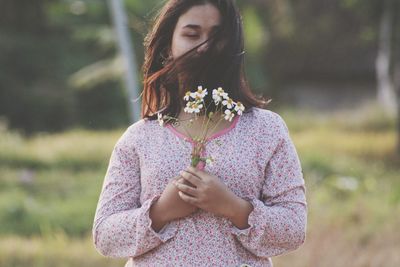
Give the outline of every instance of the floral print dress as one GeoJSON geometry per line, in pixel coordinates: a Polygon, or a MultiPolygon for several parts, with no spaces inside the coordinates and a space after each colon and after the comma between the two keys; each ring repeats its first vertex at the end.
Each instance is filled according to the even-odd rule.
{"type": "Polygon", "coordinates": [[[93,224],[93,242],[99,253],[108,257],[120,257],[128,259],[126,266],[239,266],[243,265],[272,267],[271,257],[283,254],[294,250],[304,243],[306,230],[307,216],[306,190],[299,158],[286,125],[281,116],[272,111],[254,107],[240,116],[236,116],[230,127],[208,138],[203,152],[205,156],[211,155],[215,160],[212,165],[200,166],[206,171],[220,178],[232,192],[251,203],[254,207],[248,218],[249,227],[245,229],[238,229],[226,218],[201,210],[186,217],[169,222],[158,233],[152,229],[149,214],[150,207],[161,195],[170,180],[190,165],[190,155],[194,141],[177,131],[172,125],[160,126],[156,120],[142,119],[127,128],[114,146],[104,180],[97,207],[93,224]]]}

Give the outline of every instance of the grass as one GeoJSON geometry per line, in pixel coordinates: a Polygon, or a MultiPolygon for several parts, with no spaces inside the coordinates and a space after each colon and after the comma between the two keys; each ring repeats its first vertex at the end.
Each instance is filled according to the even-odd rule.
{"type": "MultiPolygon", "coordinates": [[[[273,259],[276,267],[291,266],[301,267],[326,266],[350,266],[354,267],[375,266],[399,266],[400,234],[397,230],[400,220],[400,158],[395,154],[396,134],[394,119],[382,117],[379,112],[363,111],[364,117],[355,112],[350,114],[315,114],[286,109],[278,112],[286,121],[300,157],[306,182],[309,211],[308,231],[306,243],[294,252],[273,259]]],[[[96,132],[78,129],[59,134],[42,134],[28,138],[0,127],[0,266],[8,267],[27,266],[53,267],[68,266],[123,266],[125,259],[107,259],[98,254],[92,245],[91,230],[95,208],[112,148],[124,129],[96,132]]]]}
{"type": "Polygon", "coordinates": [[[3,236],[0,240],[0,266],[33,266],[37,267],[56,266],[63,267],[78,266],[87,267],[92,266],[103,267],[124,266],[124,259],[113,259],[101,257],[93,248],[91,238],[87,237],[78,239],[69,237],[61,231],[49,235],[28,238],[17,236],[3,236]]]}
{"type": "Polygon", "coordinates": [[[121,134],[121,130],[117,130],[109,132],[103,131],[87,131],[78,129],[59,134],[40,134],[28,139],[24,138],[19,133],[6,131],[0,132],[1,137],[0,142],[0,166],[19,168],[23,167],[37,169],[59,168],[82,169],[94,169],[103,165],[107,159],[113,146],[118,138],[121,134]]]}

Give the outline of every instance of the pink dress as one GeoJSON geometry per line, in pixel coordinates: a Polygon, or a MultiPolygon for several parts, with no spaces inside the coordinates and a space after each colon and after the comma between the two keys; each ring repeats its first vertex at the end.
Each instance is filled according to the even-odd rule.
{"type": "Polygon", "coordinates": [[[172,221],[157,233],[152,229],[149,214],[150,207],[160,196],[171,178],[178,176],[180,171],[186,169],[190,164],[190,154],[194,143],[176,130],[170,125],[162,127],[155,121],[142,119],[129,127],[116,143],[111,156],[97,207],[93,225],[93,241],[98,252],[104,256],[129,258],[126,266],[239,266],[244,263],[253,266],[272,266],[271,257],[295,250],[305,242],[307,211],[304,181],[300,162],[285,122],[276,112],[253,107],[249,112],[235,118],[230,127],[208,138],[204,155],[212,155],[215,161],[212,165],[203,166],[204,170],[217,176],[238,196],[250,202],[254,208],[248,219],[249,228],[239,230],[226,218],[201,210],[186,217],[172,221]]]}

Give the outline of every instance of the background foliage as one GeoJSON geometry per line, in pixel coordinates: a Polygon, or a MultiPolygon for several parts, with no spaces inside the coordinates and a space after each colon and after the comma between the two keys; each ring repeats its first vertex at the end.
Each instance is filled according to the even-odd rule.
{"type": "MultiPolygon", "coordinates": [[[[400,159],[396,151],[397,119],[387,115],[376,103],[375,61],[379,48],[380,25],[386,1],[370,0],[238,0],[244,23],[246,42],[246,69],[253,91],[273,98],[270,108],[282,115],[287,123],[300,157],[306,182],[309,207],[309,223],[306,243],[297,251],[274,259],[275,266],[317,267],[346,266],[358,267],[373,266],[399,266],[400,235],[397,229],[400,222],[400,159]]],[[[95,210],[111,151],[116,141],[130,123],[127,96],[122,80],[123,71],[114,38],[107,1],[93,0],[0,0],[0,266],[10,267],[25,266],[55,267],[68,266],[123,266],[125,259],[106,259],[97,253],[92,245],[91,230],[95,210]]],[[[143,41],[153,17],[163,1],[125,0],[138,67],[143,61],[143,41]]],[[[394,63],[400,56],[399,3],[393,0],[393,34],[390,40],[394,63]]],[[[389,71],[395,75],[396,66],[393,62],[389,71]]]]}

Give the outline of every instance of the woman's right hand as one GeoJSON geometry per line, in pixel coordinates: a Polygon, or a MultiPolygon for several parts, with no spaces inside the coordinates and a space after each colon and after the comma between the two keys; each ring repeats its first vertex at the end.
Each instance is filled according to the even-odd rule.
{"type": "Polygon", "coordinates": [[[164,225],[173,220],[180,218],[185,217],[193,213],[198,210],[198,207],[192,205],[184,201],[180,198],[178,194],[179,190],[177,188],[172,182],[175,180],[183,179],[180,181],[185,181],[180,175],[171,179],[164,190],[159,199],[151,206],[150,211],[150,217],[152,220],[152,227],[157,231],[161,229],[164,225]]]}

